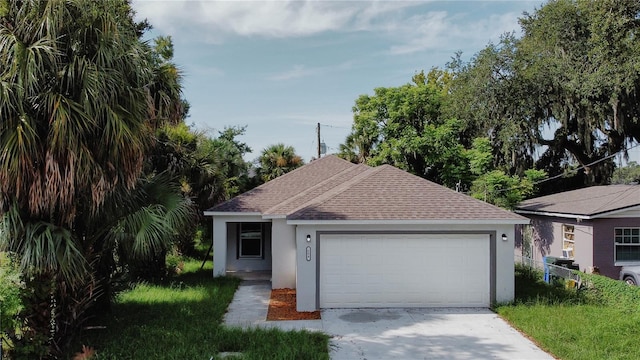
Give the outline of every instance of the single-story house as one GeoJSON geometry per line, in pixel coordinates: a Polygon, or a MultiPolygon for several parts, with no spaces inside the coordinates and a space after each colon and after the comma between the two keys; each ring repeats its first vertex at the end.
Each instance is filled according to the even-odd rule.
{"type": "Polygon", "coordinates": [[[511,301],[514,296],[514,243],[515,225],[528,223],[528,219],[387,165],[375,167],[354,164],[331,155],[312,162],[206,211],[213,220],[214,276],[224,275],[231,271],[270,271],[272,288],[296,288],[298,311],[312,311],[323,308],[398,307],[486,307],[495,302],[511,301]]]}
{"type": "Polygon", "coordinates": [[[541,261],[543,256],[561,257],[574,260],[584,272],[597,266],[601,274],[614,278],[618,278],[621,265],[640,265],[640,185],[609,185],[607,186],[596,186],[530,199],[520,203],[514,211],[531,219],[531,227],[521,241],[519,235],[516,240],[516,250],[528,254],[536,260],[541,261]]]}

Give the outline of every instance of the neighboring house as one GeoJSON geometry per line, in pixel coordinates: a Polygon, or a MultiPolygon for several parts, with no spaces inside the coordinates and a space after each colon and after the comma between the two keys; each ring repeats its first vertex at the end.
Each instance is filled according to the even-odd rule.
{"type": "Polygon", "coordinates": [[[573,259],[583,272],[592,267],[598,267],[601,274],[614,278],[618,278],[621,265],[640,265],[640,185],[611,185],[607,186],[596,186],[530,199],[519,204],[514,211],[531,219],[531,230],[528,236],[522,236],[523,241],[516,241],[516,249],[532,256],[535,260],[542,261],[542,256],[552,256],[573,259]]]}
{"type": "Polygon", "coordinates": [[[526,218],[446,188],[388,165],[374,167],[353,164],[334,156],[326,156],[208,210],[205,215],[213,217],[214,275],[218,276],[233,271],[271,271],[272,288],[297,288],[297,311],[312,311],[321,308],[354,307],[486,307],[492,303],[510,301],[514,296],[514,261],[513,254],[515,225],[529,223],[526,218]]]}

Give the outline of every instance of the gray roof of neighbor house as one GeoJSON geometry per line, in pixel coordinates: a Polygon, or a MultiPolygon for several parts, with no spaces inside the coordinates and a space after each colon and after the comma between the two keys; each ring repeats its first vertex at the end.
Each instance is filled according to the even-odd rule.
{"type": "Polygon", "coordinates": [[[526,223],[528,221],[521,216],[470,197],[401,170],[389,165],[370,167],[362,164],[356,165],[332,155],[329,155],[286,174],[208,210],[207,213],[224,212],[240,213],[244,212],[259,213],[265,217],[285,217],[289,220],[417,220],[460,220],[471,221],[500,220],[526,223]]]}
{"type": "Polygon", "coordinates": [[[559,214],[583,216],[589,217],[624,209],[640,205],[640,185],[610,185],[606,186],[596,186],[575,190],[534,198],[524,201],[517,206],[515,211],[519,213],[526,214],[554,215],[559,214]]]}

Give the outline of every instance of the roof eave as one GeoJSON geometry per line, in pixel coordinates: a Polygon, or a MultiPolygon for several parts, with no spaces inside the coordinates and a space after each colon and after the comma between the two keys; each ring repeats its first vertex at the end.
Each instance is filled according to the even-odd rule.
{"type": "Polygon", "coordinates": [[[204,216],[238,216],[236,217],[245,216],[262,216],[262,213],[258,212],[236,212],[216,211],[205,211],[203,212],[204,216]]]}
{"type": "Polygon", "coordinates": [[[557,212],[542,211],[528,210],[515,209],[514,212],[519,214],[528,215],[533,215],[553,217],[569,218],[587,220],[593,219],[593,216],[590,215],[580,214],[563,213],[557,212]]]}
{"type": "Polygon", "coordinates": [[[440,219],[418,220],[319,220],[297,219],[291,219],[287,220],[287,224],[294,225],[508,225],[529,224],[530,220],[526,218],[521,219],[482,219],[454,220],[440,219]]]}
{"type": "Polygon", "coordinates": [[[265,214],[261,217],[263,217],[263,219],[286,219],[286,215],[282,214],[265,214]]]}
{"type": "Polygon", "coordinates": [[[615,209],[609,210],[604,212],[589,214],[576,214],[556,212],[546,211],[525,210],[521,209],[515,209],[514,212],[521,214],[526,214],[544,216],[556,217],[567,218],[571,218],[585,220],[589,220],[596,219],[608,216],[613,215],[627,211],[636,209],[640,209],[640,205],[632,205],[626,207],[615,209]]]}

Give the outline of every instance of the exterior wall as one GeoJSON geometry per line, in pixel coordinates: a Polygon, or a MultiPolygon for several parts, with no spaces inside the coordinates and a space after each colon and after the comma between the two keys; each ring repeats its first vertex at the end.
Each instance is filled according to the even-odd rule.
{"type": "Polygon", "coordinates": [[[286,224],[286,219],[274,219],[272,223],[272,288],[276,289],[285,288],[296,288],[296,238],[295,226],[286,224]]]}
{"type": "MultiPolygon", "coordinates": [[[[589,267],[594,266],[594,250],[593,222],[589,220],[578,221],[577,219],[528,215],[526,216],[531,219],[531,225],[533,229],[532,236],[532,258],[536,261],[542,262],[545,256],[563,257],[563,242],[562,226],[565,225],[574,225],[575,240],[574,257],[575,261],[579,266],[581,271],[585,271],[589,267]]],[[[516,255],[522,255],[525,251],[525,242],[521,240],[523,236],[518,234],[519,241],[516,244],[516,255]]]]}
{"type": "Polygon", "coordinates": [[[513,225],[498,226],[494,225],[297,225],[295,233],[297,248],[296,254],[297,264],[296,286],[297,290],[297,311],[312,311],[317,310],[319,305],[318,286],[319,266],[318,261],[319,241],[321,241],[318,233],[329,231],[386,231],[403,232],[410,231],[451,233],[456,231],[465,232],[490,233],[492,237],[491,249],[495,256],[491,261],[494,275],[492,282],[492,300],[496,302],[507,302],[514,299],[514,260],[513,253],[515,232],[513,225]],[[507,241],[501,241],[501,234],[507,235],[507,241]],[[307,261],[307,251],[311,253],[307,261]],[[311,241],[307,243],[307,234],[311,241]]]}
{"type": "MultiPolygon", "coordinates": [[[[594,265],[599,267],[601,274],[618,280],[620,269],[622,264],[616,264],[614,254],[614,227],[640,227],[640,218],[625,217],[623,218],[603,218],[594,220],[594,265]]],[[[640,263],[636,263],[635,265],[640,265],[640,263]]]]}
{"type": "Polygon", "coordinates": [[[263,258],[242,258],[238,257],[238,232],[240,223],[227,223],[227,260],[226,271],[267,271],[272,269],[272,236],[271,227],[267,226],[264,230],[263,258]]]}
{"type": "Polygon", "coordinates": [[[213,217],[213,223],[213,276],[223,276],[226,274],[227,234],[227,228],[226,219],[222,217],[213,217]]]}

